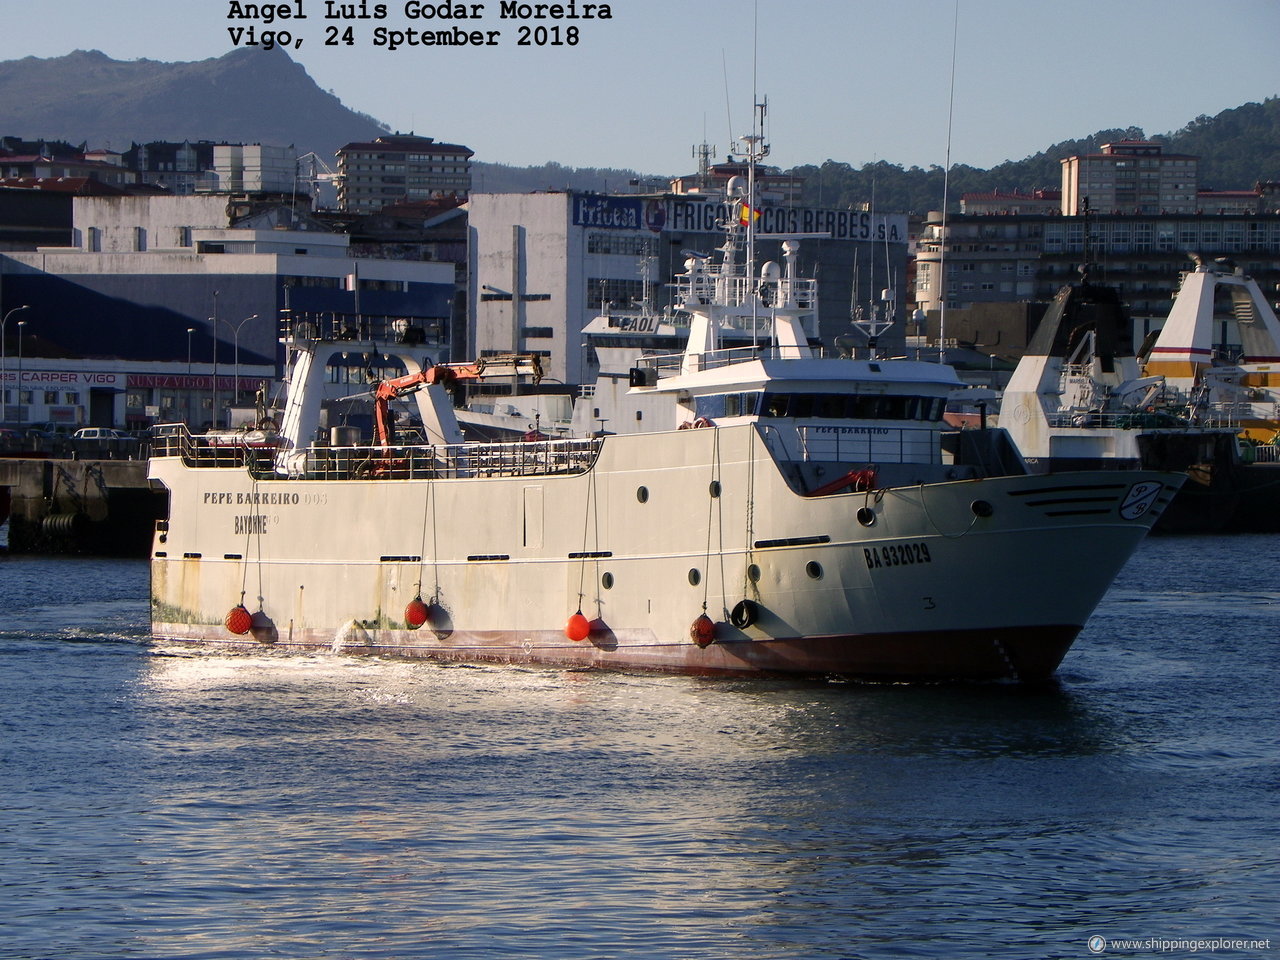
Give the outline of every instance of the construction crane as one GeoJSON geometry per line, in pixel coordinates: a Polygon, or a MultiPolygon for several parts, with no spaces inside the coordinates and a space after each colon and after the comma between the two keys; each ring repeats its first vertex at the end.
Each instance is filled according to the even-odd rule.
{"type": "Polygon", "coordinates": [[[315,152],[310,152],[297,158],[297,179],[309,185],[310,195],[315,198],[320,183],[331,183],[336,185],[344,177],[337,173],[315,152]]]}

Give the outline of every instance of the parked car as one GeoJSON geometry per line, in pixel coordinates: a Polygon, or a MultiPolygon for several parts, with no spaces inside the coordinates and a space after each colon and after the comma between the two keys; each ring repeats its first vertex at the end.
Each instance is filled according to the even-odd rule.
{"type": "Polygon", "coordinates": [[[92,440],[97,441],[123,439],[128,438],[128,434],[123,431],[104,427],[85,427],[74,431],[73,440],[92,440]]]}
{"type": "Polygon", "coordinates": [[[27,437],[58,438],[70,438],[75,428],[74,424],[51,422],[34,424],[27,432],[27,437]]]}
{"type": "Polygon", "coordinates": [[[23,439],[23,434],[16,430],[5,427],[0,427],[0,441],[18,441],[23,439]]]}

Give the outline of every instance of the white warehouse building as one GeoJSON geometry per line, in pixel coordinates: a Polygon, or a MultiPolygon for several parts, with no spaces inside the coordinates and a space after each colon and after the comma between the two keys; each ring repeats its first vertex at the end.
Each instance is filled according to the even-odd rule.
{"type": "MultiPolygon", "coordinates": [[[[722,223],[733,211],[722,199],[692,194],[616,195],[564,192],[524,194],[473,194],[468,201],[469,241],[469,344],[477,358],[507,353],[540,353],[548,379],[572,385],[592,382],[594,373],[581,329],[607,305],[639,305],[647,293],[658,310],[668,304],[671,278],[682,270],[688,249],[711,252],[723,241],[722,223]]],[[[861,302],[896,287],[895,325],[880,341],[886,351],[902,350],[907,253],[906,215],[880,215],[862,211],[807,208],[792,203],[763,207],[758,227],[758,261],[780,259],[780,241],[789,236],[802,236],[800,270],[819,280],[819,338],[828,346],[851,334],[850,311],[855,287],[861,302]]]]}

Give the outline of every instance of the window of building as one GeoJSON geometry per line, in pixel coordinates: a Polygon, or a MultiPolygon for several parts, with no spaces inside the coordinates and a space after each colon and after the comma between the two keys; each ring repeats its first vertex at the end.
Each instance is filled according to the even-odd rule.
{"type": "Polygon", "coordinates": [[[64,403],[71,405],[77,405],[81,402],[79,392],[69,391],[64,394],[64,403]]]}
{"type": "Polygon", "coordinates": [[[542,327],[526,326],[521,329],[521,336],[528,339],[539,338],[549,338],[553,337],[553,329],[550,327],[542,327]]]}
{"type": "Polygon", "coordinates": [[[656,238],[620,231],[598,231],[589,233],[587,237],[587,252],[595,254],[619,254],[637,256],[657,256],[657,242],[656,238]]]}
{"type": "Polygon", "coordinates": [[[345,285],[345,278],[331,277],[316,277],[298,276],[284,278],[287,285],[302,287],[312,287],[338,289],[345,285]]]}
{"type": "Polygon", "coordinates": [[[44,402],[46,405],[51,404],[56,404],[58,401],[58,391],[54,390],[44,390],[44,402]]]}
{"type": "Polygon", "coordinates": [[[586,283],[586,300],[591,303],[606,303],[624,305],[639,302],[644,294],[644,283],[639,279],[589,278],[586,283]]]}

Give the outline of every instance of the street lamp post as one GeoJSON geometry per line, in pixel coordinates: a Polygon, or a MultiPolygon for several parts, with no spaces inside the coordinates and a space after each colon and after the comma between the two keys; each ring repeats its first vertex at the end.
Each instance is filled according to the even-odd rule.
{"type": "Polygon", "coordinates": [[[258,318],[257,313],[241,320],[237,323],[227,320],[222,321],[233,329],[233,350],[234,378],[234,398],[233,403],[238,404],[239,392],[239,371],[238,348],[238,338],[240,330],[245,323],[258,318]]]}
{"type": "Polygon", "coordinates": [[[211,420],[213,429],[217,430],[219,421],[218,412],[218,348],[219,344],[218,337],[218,302],[219,290],[214,290],[213,295],[213,316],[209,319],[211,324],[213,351],[213,376],[211,420]]]}
{"type": "MultiPolygon", "coordinates": [[[[0,423],[5,419],[4,401],[7,396],[7,366],[5,334],[5,329],[8,320],[13,314],[30,309],[30,305],[22,305],[9,310],[0,321],[0,423]]],[[[20,380],[19,381],[19,389],[21,389],[20,380]]]]}
{"type": "Polygon", "coordinates": [[[185,397],[184,404],[186,421],[189,425],[194,421],[195,415],[198,410],[199,394],[192,384],[192,338],[195,328],[188,326],[187,331],[188,346],[187,357],[187,366],[188,380],[185,386],[185,397]],[[193,411],[193,398],[195,397],[196,405],[193,411]]]}
{"type": "Polygon", "coordinates": [[[17,322],[18,332],[18,411],[17,422],[21,424],[26,422],[26,413],[22,398],[23,349],[23,329],[27,323],[24,319],[17,322]]]}

